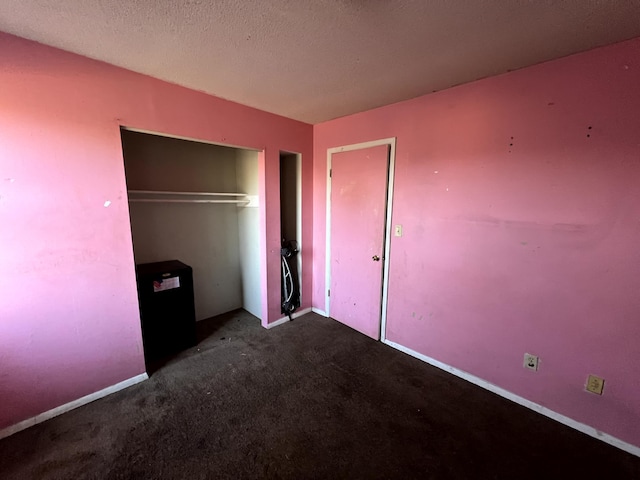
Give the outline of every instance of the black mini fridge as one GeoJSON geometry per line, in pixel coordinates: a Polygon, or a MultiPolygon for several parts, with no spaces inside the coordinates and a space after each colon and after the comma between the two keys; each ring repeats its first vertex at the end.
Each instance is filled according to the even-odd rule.
{"type": "Polygon", "coordinates": [[[195,312],[192,268],[177,260],[140,264],[136,265],[138,291],[145,359],[147,364],[183,350],[196,344],[195,312]]]}

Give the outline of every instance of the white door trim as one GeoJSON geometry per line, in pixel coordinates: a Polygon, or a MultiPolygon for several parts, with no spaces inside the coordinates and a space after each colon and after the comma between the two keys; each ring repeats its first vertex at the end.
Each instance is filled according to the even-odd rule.
{"type": "Polygon", "coordinates": [[[336,153],[364,149],[384,145],[389,145],[389,165],[387,183],[387,198],[384,253],[381,307],[380,332],[380,340],[384,342],[386,338],[386,316],[387,312],[390,244],[392,229],[392,217],[393,191],[395,167],[396,137],[389,138],[342,146],[327,149],[326,196],[326,254],[325,277],[325,310],[326,316],[330,316],[330,299],[329,290],[331,283],[331,187],[331,175],[332,155],[336,153]]]}

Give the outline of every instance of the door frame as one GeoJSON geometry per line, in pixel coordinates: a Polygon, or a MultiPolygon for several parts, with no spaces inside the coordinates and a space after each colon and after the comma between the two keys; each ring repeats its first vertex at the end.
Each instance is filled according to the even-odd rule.
{"type": "Polygon", "coordinates": [[[332,154],[385,145],[389,145],[389,153],[387,179],[387,191],[386,214],[385,237],[383,257],[383,269],[380,324],[380,341],[384,342],[386,338],[386,331],[388,292],[390,246],[392,227],[392,211],[395,168],[396,137],[382,139],[335,147],[327,149],[326,194],[326,254],[325,277],[325,315],[330,318],[330,298],[329,291],[331,283],[331,203],[332,181],[331,176],[332,154]]]}

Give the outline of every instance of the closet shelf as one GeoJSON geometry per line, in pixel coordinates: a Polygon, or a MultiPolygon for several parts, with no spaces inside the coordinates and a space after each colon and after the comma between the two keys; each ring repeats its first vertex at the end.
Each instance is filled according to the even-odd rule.
{"type": "Polygon", "coordinates": [[[128,190],[128,194],[139,194],[162,195],[178,195],[201,196],[233,196],[240,197],[247,196],[247,194],[241,193],[230,193],[226,192],[222,193],[216,192],[190,192],[168,191],[139,190],[128,190]]]}
{"type": "Polygon", "coordinates": [[[128,190],[129,198],[129,202],[166,203],[212,203],[235,204],[242,206],[249,206],[252,202],[254,196],[249,195],[242,193],[218,192],[189,192],[167,191],[139,190],[128,190]],[[171,198],[175,196],[209,197],[211,198],[171,198]],[[228,197],[239,197],[235,199],[229,199],[228,197]],[[228,198],[214,198],[216,197],[226,197],[228,198]],[[149,194],[151,197],[144,197],[149,194]]]}

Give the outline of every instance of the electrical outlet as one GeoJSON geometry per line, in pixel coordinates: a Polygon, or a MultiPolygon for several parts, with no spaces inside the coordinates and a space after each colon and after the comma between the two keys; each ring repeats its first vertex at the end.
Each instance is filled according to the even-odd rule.
{"type": "Polygon", "coordinates": [[[538,366],[539,360],[538,356],[526,353],[524,354],[523,367],[525,368],[536,371],[538,370],[538,366]]]}
{"type": "Polygon", "coordinates": [[[402,225],[396,225],[395,228],[395,236],[398,237],[402,237],[403,230],[402,229],[402,225]]]}
{"type": "Polygon", "coordinates": [[[604,383],[604,379],[595,375],[589,375],[586,382],[585,389],[590,392],[595,394],[602,395],[603,391],[604,383]]]}

